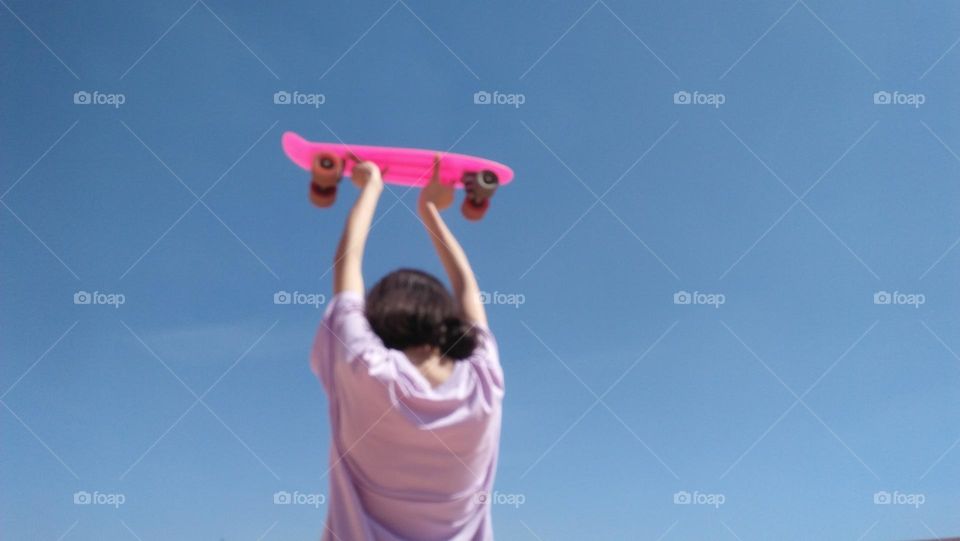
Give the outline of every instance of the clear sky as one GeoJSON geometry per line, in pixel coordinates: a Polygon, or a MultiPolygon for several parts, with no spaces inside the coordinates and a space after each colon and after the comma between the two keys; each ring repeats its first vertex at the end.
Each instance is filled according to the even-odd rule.
{"type": "MultiPolygon", "coordinates": [[[[960,7],[955,2],[703,1],[653,2],[301,2],[203,1],[50,3],[4,0],[0,9],[2,250],[0,333],[0,528],[4,539],[272,540],[317,539],[323,525],[328,458],[326,400],[308,368],[307,355],[323,306],[273,304],[275,292],[329,295],[332,252],[354,190],[345,184],[338,206],[321,212],[306,202],[307,178],[279,150],[282,131],[294,130],[313,140],[454,150],[512,165],[517,181],[499,192],[485,221],[468,224],[453,209],[448,216],[479,274],[508,381],[494,519],[499,539],[731,539],[906,539],[960,534],[960,285],[960,105],[960,7]],[[277,91],[306,102],[322,94],[322,105],[273,103],[277,91]],[[274,494],[287,491],[304,504],[274,504],[274,494]],[[490,92],[501,103],[474,104],[476,92],[490,92]]],[[[417,193],[395,188],[383,196],[364,265],[368,283],[399,265],[442,271],[411,208],[417,193]]]]}

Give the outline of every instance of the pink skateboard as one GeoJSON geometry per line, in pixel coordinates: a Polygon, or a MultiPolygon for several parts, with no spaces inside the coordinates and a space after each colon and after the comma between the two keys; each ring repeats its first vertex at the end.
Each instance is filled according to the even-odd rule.
{"type": "MultiPolygon", "coordinates": [[[[435,151],[416,149],[311,142],[292,132],[285,132],[282,137],[283,150],[290,160],[311,173],[310,200],[318,207],[329,207],[335,202],[338,183],[344,175],[349,176],[355,163],[359,160],[372,161],[385,171],[383,181],[394,184],[419,187],[428,184],[431,179],[435,151]]],[[[513,178],[513,172],[508,166],[489,160],[455,153],[441,153],[440,177],[442,182],[467,191],[461,211],[468,220],[480,220],[489,208],[490,199],[499,185],[510,183],[513,178]]]]}

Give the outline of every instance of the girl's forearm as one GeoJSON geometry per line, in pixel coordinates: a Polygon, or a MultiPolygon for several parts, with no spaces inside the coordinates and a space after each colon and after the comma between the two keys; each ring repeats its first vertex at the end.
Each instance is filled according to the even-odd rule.
{"type": "Polygon", "coordinates": [[[435,205],[427,202],[421,210],[421,216],[436,250],[449,278],[455,297],[459,302],[466,317],[472,322],[486,326],[487,322],[484,308],[481,302],[479,287],[465,252],[453,234],[446,225],[435,205]]]}
{"type": "Polygon", "coordinates": [[[364,289],[362,274],[362,258],[369,231],[378,200],[383,188],[382,183],[368,182],[362,190],[347,218],[346,224],[335,255],[334,272],[334,294],[344,291],[354,291],[363,295],[364,289]]]}

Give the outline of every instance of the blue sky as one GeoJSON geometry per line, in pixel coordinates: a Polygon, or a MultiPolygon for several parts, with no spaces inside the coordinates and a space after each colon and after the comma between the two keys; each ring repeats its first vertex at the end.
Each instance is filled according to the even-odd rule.
{"type": "MultiPolygon", "coordinates": [[[[436,4],[411,1],[296,3],[282,9],[248,1],[40,3],[5,0],[0,15],[2,78],[2,313],[0,528],[9,539],[314,539],[322,528],[326,505],[274,505],[275,492],[324,493],[329,438],[325,398],[307,367],[307,353],[323,306],[273,304],[276,291],[330,295],[329,265],[353,189],[346,186],[336,207],[320,212],[306,201],[307,178],[279,151],[280,134],[291,129],[315,140],[445,149],[487,157],[513,166],[517,181],[499,192],[485,221],[467,224],[455,211],[448,218],[470,255],[485,291],[524,302],[488,306],[508,380],[494,520],[499,539],[907,539],[960,533],[960,429],[960,286],[960,134],[958,88],[960,6],[949,2],[592,2],[436,4]],[[277,91],[324,95],[321,106],[274,104],[277,91]],[[522,106],[473,103],[478,90],[524,96],[522,106]],[[123,300],[120,306],[73,303],[80,291],[123,300]],[[104,502],[124,498],[120,506],[74,504],[78,491],[104,502]],[[81,91],[118,105],[73,102],[81,91]]],[[[395,188],[383,197],[364,263],[368,283],[399,265],[441,272],[412,209],[417,193],[395,188]]]]}

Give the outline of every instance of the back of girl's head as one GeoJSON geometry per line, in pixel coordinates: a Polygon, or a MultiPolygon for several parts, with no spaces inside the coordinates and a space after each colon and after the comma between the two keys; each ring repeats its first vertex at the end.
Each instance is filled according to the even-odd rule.
{"type": "Polygon", "coordinates": [[[366,316],[373,330],[388,348],[402,350],[410,347],[427,345],[439,348],[441,354],[449,358],[459,360],[469,357],[477,345],[476,333],[471,325],[465,321],[461,311],[453,297],[439,280],[426,272],[413,269],[398,269],[385,276],[371,288],[366,297],[366,316]]]}

